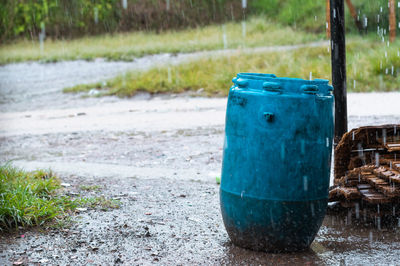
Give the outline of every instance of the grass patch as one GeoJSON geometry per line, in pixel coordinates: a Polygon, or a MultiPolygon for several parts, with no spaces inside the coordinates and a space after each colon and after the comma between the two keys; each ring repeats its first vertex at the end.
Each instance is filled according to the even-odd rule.
{"type": "Polygon", "coordinates": [[[202,50],[211,50],[227,48],[252,47],[274,45],[283,45],[303,43],[320,39],[318,35],[295,30],[290,27],[284,27],[279,24],[260,18],[250,18],[243,27],[242,23],[233,22],[222,25],[215,25],[179,31],[167,31],[160,34],[149,32],[138,32],[108,35],[101,35],[93,37],[86,37],[74,40],[44,40],[42,51],[39,43],[26,40],[21,40],[14,43],[0,46],[0,64],[15,62],[39,60],[46,62],[81,59],[88,60],[101,57],[111,60],[128,60],[148,54],[190,52],[202,50]],[[226,35],[226,42],[223,40],[226,35]]]}
{"type": "Polygon", "coordinates": [[[67,197],[56,195],[56,190],[60,188],[60,180],[50,171],[46,171],[40,170],[32,172],[27,172],[9,165],[2,165],[0,168],[0,230],[15,228],[19,226],[30,226],[41,225],[54,218],[63,216],[69,211],[74,209],[78,206],[77,202],[67,197]]]}
{"type": "MultiPolygon", "coordinates": [[[[60,181],[51,171],[39,170],[31,172],[27,172],[7,164],[0,166],[0,231],[8,230],[22,226],[40,226],[51,221],[50,227],[57,228],[67,227],[74,222],[69,215],[81,208],[93,209],[107,211],[107,210],[119,208],[120,202],[103,196],[97,197],[85,197],[71,198],[57,193],[61,188],[60,181]]],[[[100,186],[86,186],[81,190],[99,190],[100,186]]]]}
{"type": "Polygon", "coordinates": [[[81,190],[88,191],[100,191],[101,189],[102,188],[98,185],[82,185],[79,187],[81,190]]]}
{"type": "MultiPolygon", "coordinates": [[[[249,72],[272,73],[276,75],[309,79],[311,73],[314,78],[331,79],[331,55],[326,46],[318,48],[304,48],[292,51],[280,52],[268,52],[259,54],[241,53],[233,55],[214,58],[205,58],[176,66],[157,68],[144,72],[134,72],[125,74],[103,83],[79,85],[71,88],[66,88],[64,92],[79,92],[88,91],[95,88],[100,90],[100,95],[117,95],[123,97],[135,95],[138,91],[146,91],[152,93],[180,93],[186,91],[202,91],[206,95],[227,95],[232,78],[239,72],[249,72]]],[[[388,47],[379,42],[357,38],[353,38],[347,45],[348,85],[348,90],[353,92],[388,91],[399,89],[400,63],[400,57],[399,52],[400,40],[388,47]]]]}
{"type": "Polygon", "coordinates": [[[84,198],[80,199],[80,204],[82,207],[94,209],[99,209],[103,211],[106,211],[112,209],[118,209],[120,206],[120,201],[112,199],[109,199],[103,196],[99,196],[101,197],[94,197],[84,198]]]}

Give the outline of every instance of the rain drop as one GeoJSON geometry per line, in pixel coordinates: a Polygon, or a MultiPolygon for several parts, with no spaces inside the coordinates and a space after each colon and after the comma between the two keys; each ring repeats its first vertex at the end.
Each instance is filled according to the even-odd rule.
{"type": "Polygon", "coordinates": [[[45,26],[44,22],[41,22],[40,27],[41,25],[41,32],[39,34],[39,41],[40,47],[40,51],[42,54],[44,50],[44,46],[45,34],[46,36],[45,31],[45,26]]]}
{"type": "Polygon", "coordinates": [[[360,157],[364,156],[363,155],[363,148],[361,143],[358,143],[357,146],[359,158],[360,157]]]}
{"type": "MultiPolygon", "coordinates": [[[[379,159],[380,156],[379,153],[375,153],[375,166],[378,167],[380,166],[379,159]]],[[[379,206],[378,204],[378,208],[379,210],[379,206]]]]}
{"type": "Polygon", "coordinates": [[[283,142],[281,145],[281,152],[280,156],[281,154],[281,159],[284,160],[285,158],[285,145],[283,142]]]}
{"type": "Polygon", "coordinates": [[[383,144],[386,145],[387,133],[386,129],[384,129],[382,130],[383,140],[383,144]]]}
{"type": "Polygon", "coordinates": [[[128,5],[128,4],[127,0],[122,0],[122,5],[123,9],[127,9],[128,5]]]}
{"type": "Polygon", "coordinates": [[[355,203],[355,209],[356,219],[359,219],[360,215],[359,214],[359,203],[355,203]]]}
{"type": "Polygon", "coordinates": [[[352,213],[350,208],[348,211],[346,222],[346,225],[351,225],[352,223],[352,213]]]}
{"type": "Polygon", "coordinates": [[[310,208],[311,206],[311,212],[313,218],[315,215],[315,210],[314,203],[311,203],[310,208]]]}
{"type": "Polygon", "coordinates": [[[308,177],[307,176],[303,176],[303,189],[304,191],[308,191],[308,177]]]}
{"type": "Polygon", "coordinates": [[[300,142],[301,146],[301,154],[303,154],[304,156],[305,152],[305,142],[303,138],[300,142]]]}
{"type": "Polygon", "coordinates": [[[242,37],[245,38],[246,38],[246,21],[242,21],[242,37]]]}
{"type": "Polygon", "coordinates": [[[228,42],[227,38],[226,29],[225,25],[222,26],[223,32],[223,37],[222,35],[223,41],[223,45],[224,49],[227,49],[228,47],[228,42]]]}
{"type": "Polygon", "coordinates": [[[245,9],[247,8],[247,0],[242,0],[242,8],[245,9]]]}
{"type": "Polygon", "coordinates": [[[377,226],[378,230],[381,230],[381,217],[377,217],[376,222],[377,222],[377,226]]]}
{"type": "Polygon", "coordinates": [[[94,14],[94,20],[95,24],[98,24],[98,8],[96,7],[94,7],[94,12],[93,10],[94,14]]]}
{"type": "Polygon", "coordinates": [[[364,26],[363,24],[364,28],[367,28],[368,24],[368,19],[365,15],[364,18],[364,26]]]}
{"type": "Polygon", "coordinates": [[[170,9],[170,0],[166,0],[166,10],[169,11],[170,9]]]}

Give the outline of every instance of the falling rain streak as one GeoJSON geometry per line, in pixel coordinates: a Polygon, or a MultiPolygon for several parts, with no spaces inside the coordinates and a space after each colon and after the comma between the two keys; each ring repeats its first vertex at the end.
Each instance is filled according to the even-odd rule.
{"type": "Polygon", "coordinates": [[[224,24],[222,27],[222,34],[223,44],[223,48],[226,49],[228,48],[228,42],[226,30],[226,26],[224,24]]]}
{"type": "Polygon", "coordinates": [[[44,49],[44,42],[46,35],[45,30],[45,26],[44,22],[41,22],[41,32],[39,34],[39,40],[40,48],[40,52],[43,53],[44,49]]]}
{"type": "Polygon", "coordinates": [[[308,177],[307,176],[303,176],[303,189],[304,191],[308,191],[308,177]]]}
{"type": "Polygon", "coordinates": [[[128,4],[127,0],[122,0],[122,5],[123,9],[127,9],[128,8],[128,4]]]}
{"type": "Polygon", "coordinates": [[[94,13],[94,20],[95,24],[98,24],[98,8],[96,7],[95,6],[93,11],[94,13]]]}
{"type": "Polygon", "coordinates": [[[247,0],[242,0],[242,8],[245,9],[247,8],[247,0]]]}

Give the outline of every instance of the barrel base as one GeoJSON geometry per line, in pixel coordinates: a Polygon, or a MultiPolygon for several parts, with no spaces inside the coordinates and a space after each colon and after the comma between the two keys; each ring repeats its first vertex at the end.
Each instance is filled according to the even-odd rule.
{"type": "Polygon", "coordinates": [[[221,189],[220,193],[221,207],[222,214],[225,226],[229,236],[233,243],[238,246],[258,251],[277,252],[293,252],[308,249],[315,237],[322,223],[326,211],[327,199],[307,201],[284,201],[262,200],[251,197],[241,196],[227,192],[221,189]]]}

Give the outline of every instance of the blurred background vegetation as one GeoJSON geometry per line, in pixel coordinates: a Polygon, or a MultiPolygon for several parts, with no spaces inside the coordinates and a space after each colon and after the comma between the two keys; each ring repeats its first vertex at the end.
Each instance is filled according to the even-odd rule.
{"type": "MultiPolygon", "coordinates": [[[[0,5],[0,40],[4,42],[19,38],[38,39],[41,32],[52,39],[80,37],[86,35],[95,35],[103,33],[111,33],[142,30],[149,30],[157,32],[168,30],[202,26],[210,24],[241,20],[253,15],[265,15],[268,19],[286,26],[290,26],[315,33],[323,33],[325,29],[325,9],[326,1],[304,0],[249,0],[244,10],[242,6],[242,1],[236,0],[101,0],[1,0],[0,5]]],[[[388,29],[388,0],[382,0],[366,1],[362,0],[352,0],[358,11],[358,18],[363,26],[365,32],[377,32],[378,27],[382,29],[388,29]]],[[[352,32],[358,32],[353,19],[347,13],[347,31],[352,32]]],[[[396,8],[398,18],[400,8],[396,8]]]]}
{"type": "MultiPolygon", "coordinates": [[[[194,91],[202,91],[207,95],[226,95],[230,78],[238,72],[262,72],[301,78],[317,77],[329,79],[331,75],[330,66],[330,50],[326,35],[326,13],[328,0],[138,0],[0,0],[0,65],[9,63],[26,61],[55,62],[61,60],[91,60],[99,58],[130,61],[146,55],[166,53],[174,54],[227,49],[253,48],[258,47],[308,44],[318,41],[320,48],[297,47],[299,51],[265,52],[254,55],[232,53],[211,59],[205,57],[179,66],[166,65],[135,73],[126,73],[108,81],[94,84],[83,84],[70,88],[65,88],[65,92],[90,92],[95,90],[98,96],[105,95],[134,96],[139,90],[154,93],[194,91]]],[[[346,0],[347,59],[349,91],[391,91],[398,90],[400,73],[400,37],[389,43],[389,11],[388,0],[346,0]],[[355,6],[354,13],[350,14],[349,1],[355,6]]],[[[395,0],[396,18],[400,17],[399,0],[395,0]]],[[[400,29],[397,21],[396,28],[399,37],[400,29]]]]}

